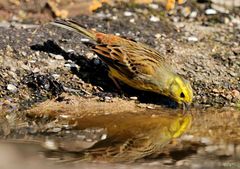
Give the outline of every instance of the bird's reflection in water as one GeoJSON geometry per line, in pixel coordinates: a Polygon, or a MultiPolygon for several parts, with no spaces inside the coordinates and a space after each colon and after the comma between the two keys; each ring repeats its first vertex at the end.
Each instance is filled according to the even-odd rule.
{"type": "Polygon", "coordinates": [[[76,130],[82,130],[94,128],[101,128],[106,131],[106,135],[101,139],[88,148],[82,150],[78,152],[74,152],[74,158],[68,161],[96,161],[119,162],[131,162],[161,151],[162,148],[173,139],[180,136],[190,127],[192,118],[190,114],[182,115],[157,114],[146,112],[144,113],[128,113],[116,114],[102,115],[93,117],[89,116],[82,118],[78,118],[70,119],[69,122],[70,125],[74,125],[76,130]]]}

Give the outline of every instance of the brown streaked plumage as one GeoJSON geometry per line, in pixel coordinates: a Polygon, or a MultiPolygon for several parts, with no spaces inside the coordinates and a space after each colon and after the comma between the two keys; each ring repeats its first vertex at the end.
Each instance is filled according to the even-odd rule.
{"type": "Polygon", "coordinates": [[[71,158],[67,158],[63,161],[69,162],[74,161],[96,161],[119,162],[132,162],[150,155],[161,152],[166,145],[172,140],[179,137],[188,130],[191,125],[192,120],[192,116],[190,114],[184,115],[179,115],[164,114],[156,114],[153,116],[153,112],[143,113],[131,113],[123,112],[125,113],[118,114],[95,116],[94,117],[90,116],[82,118],[76,118],[69,121],[69,124],[75,124],[75,129],[82,130],[89,128],[89,129],[97,127],[104,128],[106,131],[106,138],[97,142],[92,146],[88,148],[81,151],[76,151],[75,157],[71,158]]]}
{"type": "Polygon", "coordinates": [[[86,36],[97,42],[97,44],[91,48],[109,67],[109,75],[114,81],[117,79],[134,88],[147,91],[151,91],[157,93],[167,96],[171,98],[180,104],[184,103],[189,104],[192,102],[193,93],[189,82],[172,71],[169,65],[159,52],[152,48],[146,45],[136,41],[124,38],[110,34],[107,34],[84,28],[77,23],[73,21],[69,20],[55,20],[52,24],[69,30],[77,32],[86,36]]]}

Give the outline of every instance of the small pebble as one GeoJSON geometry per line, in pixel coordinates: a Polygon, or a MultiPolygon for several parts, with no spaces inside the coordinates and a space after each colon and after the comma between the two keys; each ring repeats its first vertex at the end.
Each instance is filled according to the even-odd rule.
{"type": "Polygon", "coordinates": [[[232,93],[233,97],[238,98],[240,98],[240,92],[237,90],[232,90],[232,93]]]}
{"type": "Polygon", "coordinates": [[[150,21],[153,22],[159,22],[160,21],[159,17],[153,16],[153,14],[150,18],[150,21]]]}
{"type": "Polygon", "coordinates": [[[198,13],[196,12],[198,11],[192,11],[189,16],[191,18],[196,18],[198,13]]]}
{"type": "Polygon", "coordinates": [[[206,9],[205,12],[205,14],[209,15],[213,15],[217,14],[217,11],[214,9],[213,9],[209,8],[211,9],[206,9]]]}
{"type": "Polygon", "coordinates": [[[154,110],[152,109],[156,109],[152,106],[147,106],[146,108],[154,110]]]}
{"type": "Polygon", "coordinates": [[[104,100],[107,102],[111,101],[111,97],[107,96],[103,98],[105,99],[104,100]]]}
{"type": "Polygon", "coordinates": [[[204,145],[208,145],[212,144],[212,142],[209,138],[205,137],[202,137],[201,139],[201,143],[206,144],[204,145]]]}
{"type": "Polygon", "coordinates": [[[217,89],[215,87],[212,91],[212,92],[217,93],[221,92],[217,89]]]}
{"type": "Polygon", "coordinates": [[[7,86],[7,90],[8,90],[14,93],[18,91],[16,90],[18,90],[16,86],[12,84],[8,84],[7,86]]]}
{"type": "Polygon", "coordinates": [[[21,54],[22,56],[26,56],[28,54],[24,51],[22,51],[21,54]]]}
{"type": "Polygon", "coordinates": [[[119,18],[117,16],[113,16],[112,18],[113,20],[117,20],[119,18]]]}
{"type": "Polygon", "coordinates": [[[82,140],[86,139],[86,136],[84,135],[77,135],[78,140],[82,140]]]}
{"type": "Polygon", "coordinates": [[[79,68],[79,66],[77,64],[73,63],[68,63],[64,64],[65,67],[70,68],[79,68]]]}
{"type": "Polygon", "coordinates": [[[93,140],[89,138],[88,138],[84,141],[89,142],[93,142],[93,140]]]}
{"type": "Polygon", "coordinates": [[[82,42],[89,42],[90,40],[86,38],[82,38],[81,41],[82,42]]]}
{"type": "Polygon", "coordinates": [[[52,74],[52,76],[56,79],[57,79],[61,76],[58,74],[52,74]]]}
{"type": "Polygon", "coordinates": [[[175,26],[179,29],[181,29],[185,27],[185,24],[180,22],[176,23],[175,26]]]}
{"type": "Polygon", "coordinates": [[[38,51],[35,52],[36,56],[40,56],[40,52],[38,51]]]}
{"type": "Polygon", "coordinates": [[[172,17],[172,21],[175,23],[178,23],[180,19],[179,17],[172,17]]]}
{"type": "Polygon", "coordinates": [[[13,50],[11,46],[9,45],[7,45],[6,50],[10,52],[13,52],[13,50]]]}
{"type": "Polygon", "coordinates": [[[12,78],[17,79],[17,76],[15,72],[11,71],[8,72],[8,73],[12,78]]]}
{"type": "Polygon", "coordinates": [[[161,34],[160,33],[156,33],[158,34],[155,34],[155,36],[157,39],[161,38],[161,34]]]}
{"type": "Polygon", "coordinates": [[[158,4],[149,4],[149,7],[153,9],[158,9],[159,8],[158,4]]]}
{"type": "MultiPolygon", "coordinates": [[[[66,129],[70,129],[71,127],[71,125],[65,124],[64,125],[63,123],[62,128],[66,129]]],[[[70,131],[65,131],[67,134],[67,132],[70,133],[70,131]]]]}
{"type": "Polygon", "coordinates": [[[75,51],[72,49],[69,49],[66,51],[70,53],[73,52],[75,51]]]}
{"type": "Polygon", "coordinates": [[[97,13],[96,16],[100,18],[106,18],[107,16],[105,13],[101,12],[99,13],[97,13]]]}
{"type": "Polygon", "coordinates": [[[34,68],[32,72],[35,73],[42,71],[38,68],[34,68]]]}
{"type": "Polygon", "coordinates": [[[107,138],[107,134],[103,134],[101,137],[101,140],[105,140],[107,138]]]}
{"type": "Polygon", "coordinates": [[[53,140],[48,140],[50,139],[46,140],[43,144],[43,145],[46,149],[53,150],[58,150],[58,147],[55,141],[53,140]]]}
{"type": "Polygon", "coordinates": [[[61,131],[61,128],[54,128],[53,127],[52,132],[56,133],[61,131]]]}
{"type": "Polygon", "coordinates": [[[71,64],[67,63],[65,64],[64,65],[64,66],[70,68],[71,66],[71,64]]]}
{"type": "Polygon", "coordinates": [[[206,146],[205,149],[206,152],[211,153],[216,152],[214,151],[218,150],[218,146],[216,145],[209,145],[211,146],[206,146]]]}
{"type": "Polygon", "coordinates": [[[57,55],[57,54],[50,53],[50,56],[57,60],[63,60],[65,58],[61,55],[57,55]]]}
{"type": "Polygon", "coordinates": [[[190,36],[190,38],[189,36],[187,40],[190,42],[197,42],[198,40],[198,38],[194,36],[190,36]]]}
{"type": "Polygon", "coordinates": [[[139,99],[135,96],[130,97],[131,100],[135,100],[139,99]]]}
{"type": "Polygon", "coordinates": [[[124,16],[132,16],[133,15],[132,12],[126,11],[124,12],[124,16]]]}
{"type": "Polygon", "coordinates": [[[93,60],[94,53],[92,52],[87,52],[85,55],[87,59],[91,60],[92,58],[93,60]]]}
{"type": "Polygon", "coordinates": [[[135,21],[135,19],[133,18],[129,20],[130,23],[134,23],[135,21]]]}
{"type": "Polygon", "coordinates": [[[182,140],[187,141],[192,141],[194,137],[193,135],[186,135],[188,134],[184,135],[181,137],[182,140]]]}
{"type": "Polygon", "coordinates": [[[230,19],[226,17],[224,17],[224,22],[225,24],[229,24],[230,23],[230,19]]]}
{"type": "Polygon", "coordinates": [[[239,76],[238,75],[238,73],[232,72],[232,71],[228,73],[233,77],[239,76]]]}

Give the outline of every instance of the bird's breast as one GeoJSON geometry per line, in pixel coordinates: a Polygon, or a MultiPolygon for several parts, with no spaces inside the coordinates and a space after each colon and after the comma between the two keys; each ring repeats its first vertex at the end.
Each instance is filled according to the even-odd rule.
{"type": "Polygon", "coordinates": [[[145,75],[137,76],[130,78],[123,74],[113,68],[110,67],[110,71],[109,72],[112,77],[117,79],[126,84],[136,89],[147,91],[151,91],[159,93],[159,86],[158,86],[152,82],[152,78],[154,78],[149,76],[145,77],[140,77],[145,75]]]}

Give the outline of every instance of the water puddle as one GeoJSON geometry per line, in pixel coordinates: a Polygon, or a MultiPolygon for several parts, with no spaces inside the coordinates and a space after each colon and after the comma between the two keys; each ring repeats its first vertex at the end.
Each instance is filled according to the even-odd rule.
{"type": "Polygon", "coordinates": [[[64,102],[48,101],[23,112],[21,118],[14,116],[11,113],[5,116],[1,122],[1,131],[2,137],[0,145],[1,149],[6,151],[6,157],[2,151],[0,154],[0,158],[4,165],[9,168],[23,168],[27,166],[33,167],[33,163],[39,168],[57,168],[78,168],[116,168],[130,166],[133,168],[147,168],[145,167],[157,168],[161,167],[168,168],[240,168],[240,114],[239,110],[232,108],[227,108],[217,109],[211,108],[204,110],[191,109],[189,112],[183,115],[181,110],[174,109],[160,108],[151,109],[140,106],[134,106],[129,103],[128,111],[118,103],[119,101],[106,104],[101,102],[82,101],[65,100],[64,102]],[[112,108],[110,113],[108,106],[112,108]],[[13,164],[9,161],[17,161],[13,164]]]}

